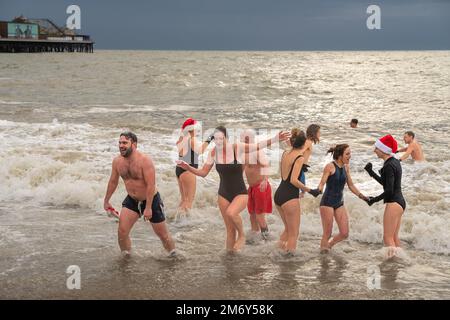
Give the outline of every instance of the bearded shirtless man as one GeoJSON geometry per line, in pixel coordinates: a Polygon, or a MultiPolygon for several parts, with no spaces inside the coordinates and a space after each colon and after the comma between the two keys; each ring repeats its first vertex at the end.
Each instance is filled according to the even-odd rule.
{"type": "Polygon", "coordinates": [[[118,239],[119,245],[123,255],[129,256],[131,249],[131,240],[129,236],[131,229],[140,217],[144,216],[144,221],[149,221],[155,233],[160,239],[165,249],[169,252],[170,256],[175,256],[175,246],[165,222],[164,206],[159,193],[156,188],[155,168],[151,158],[137,150],[137,138],[135,134],[131,132],[125,132],[120,135],[119,142],[120,155],[115,158],[112,163],[112,171],[104,201],[104,208],[107,212],[112,209],[110,199],[117,187],[119,181],[119,177],[122,177],[128,194],[122,204],[122,208],[119,216],[118,239]]]}

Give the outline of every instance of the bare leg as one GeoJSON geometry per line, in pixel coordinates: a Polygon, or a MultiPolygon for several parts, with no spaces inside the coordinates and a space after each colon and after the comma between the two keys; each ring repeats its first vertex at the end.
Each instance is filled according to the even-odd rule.
{"type": "Polygon", "coordinates": [[[297,247],[297,243],[299,236],[300,218],[301,212],[299,199],[297,198],[286,202],[282,207],[285,213],[285,217],[287,225],[288,240],[287,241],[286,250],[290,252],[294,252],[297,247]]]}
{"type": "Polygon", "coordinates": [[[126,208],[122,208],[119,219],[118,236],[118,241],[120,248],[122,252],[126,251],[130,252],[131,248],[131,240],[129,236],[131,230],[134,225],[139,218],[138,214],[126,208]]]}
{"type": "Polygon", "coordinates": [[[245,193],[244,195],[239,195],[234,198],[228,207],[226,211],[226,216],[230,217],[238,234],[238,237],[234,246],[234,250],[240,250],[245,243],[245,234],[243,226],[243,222],[240,214],[247,206],[248,197],[245,193]]]}
{"type": "Polygon", "coordinates": [[[323,235],[321,240],[320,249],[323,253],[327,252],[331,247],[329,243],[330,237],[331,239],[334,217],[333,218],[334,213],[334,209],[332,207],[324,206],[320,206],[320,211],[323,230],[323,235]]]}
{"type": "Polygon", "coordinates": [[[218,196],[218,205],[222,215],[225,224],[226,230],[226,247],[227,251],[232,251],[236,241],[236,230],[233,223],[229,217],[226,214],[227,209],[230,204],[226,199],[220,196],[218,196]]]}
{"type": "Polygon", "coordinates": [[[250,215],[251,230],[254,232],[259,232],[260,230],[260,228],[257,219],[257,215],[253,213],[248,215],[250,215]]]}
{"type": "Polygon", "coordinates": [[[189,175],[189,172],[184,172],[180,175],[179,180],[182,187],[182,203],[180,207],[180,208],[182,211],[186,211],[187,203],[188,201],[187,196],[189,185],[186,176],[189,175]]]}
{"type": "Polygon", "coordinates": [[[175,249],[175,245],[173,240],[167,228],[165,221],[158,223],[151,223],[153,229],[155,233],[160,239],[164,247],[167,252],[170,252],[175,249]]]}
{"type": "MultiPolygon", "coordinates": [[[[399,233],[401,225],[402,215],[401,215],[398,220],[398,221],[394,236],[394,240],[396,247],[401,247],[401,242],[399,238],[399,233]]],[[[402,213],[403,215],[403,212],[402,213]]]]}
{"type": "Polygon", "coordinates": [[[180,201],[178,207],[178,209],[182,209],[184,204],[184,197],[183,186],[180,179],[181,177],[181,175],[179,179],[177,176],[178,187],[179,185],[180,197],[180,201]]]}
{"type": "Polygon", "coordinates": [[[184,200],[183,209],[186,211],[192,208],[192,205],[195,197],[196,187],[196,176],[193,174],[189,172],[184,172],[180,177],[181,182],[183,187],[183,196],[184,200]]]}
{"type": "Polygon", "coordinates": [[[256,221],[257,219],[259,229],[264,230],[268,229],[267,228],[267,223],[265,217],[265,213],[261,213],[263,214],[257,214],[256,217],[256,221]]]}
{"type": "Polygon", "coordinates": [[[287,228],[287,224],[286,222],[284,210],[279,206],[277,205],[276,207],[279,213],[284,225],[284,229],[280,236],[278,244],[278,247],[283,250],[286,250],[286,246],[288,237],[287,228]]]}
{"type": "Polygon", "coordinates": [[[349,232],[348,214],[346,208],[342,206],[335,210],[334,211],[334,216],[336,220],[339,230],[339,234],[333,237],[331,241],[330,240],[329,245],[330,249],[332,247],[339,242],[344,240],[348,238],[349,232]]]}
{"type": "MultiPolygon", "coordinates": [[[[396,247],[395,236],[396,231],[399,227],[400,220],[403,213],[403,208],[399,204],[395,203],[387,203],[385,209],[383,223],[384,231],[383,238],[385,246],[390,247],[396,247]]],[[[388,254],[390,258],[393,254],[393,252],[389,252],[388,254]]]]}
{"type": "Polygon", "coordinates": [[[387,203],[385,209],[383,223],[384,229],[384,233],[383,238],[385,246],[395,247],[395,233],[398,228],[399,223],[403,210],[397,203],[387,203]]]}

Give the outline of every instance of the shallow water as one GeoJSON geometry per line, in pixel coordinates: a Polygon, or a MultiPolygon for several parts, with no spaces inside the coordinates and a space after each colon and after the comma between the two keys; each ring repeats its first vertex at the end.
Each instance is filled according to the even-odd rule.
{"type": "MultiPolygon", "coordinates": [[[[0,274],[0,298],[150,298],[291,299],[450,298],[450,214],[448,209],[450,189],[449,143],[450,55],[449,51],[431,52],[147,52],[99,51],[91,55],[67,54],[0,55],[0,136],[3,142],[0,152],[0,274]],[[348,142],[352,149],[352,176],[359,189],[370,196],[382,191],[363,171],[364,164],[371,160],[376,168],[382,167],[371,148],[374,139],[390,131],[400,140],[404,130],[413,130],[423,145],[428,162],[420,164],[407,161],[403,166],[403,191],[408,204],[400,234],[409,260],[383,262],[381,255],[383,205],[368,206],[346,190],[345,201],[350,217],[350,238],[327,257],[318,254],[321,231],[318,201],[307,195],[302,202],[302,221],[298,255],[291,259],[282,258],[276,253],[274,240],[246,246],[241,253],[229,256],[224,251],[224,226],[216,205],[218,176],[214,169],[206,179],[199,179],[195,208],[188,219],[175,219],[179,196],[174,170],[176,130],[187,115],[203,121],[204,129],[223,124],[230,128],[288,129],[293,126],[305,127],[314,122],[322,125],[322,142],[315,147],[307,183],[313,186],[318,182],[323,166],[330,160],[324,153],[333,143],[348,142]],[[140,140],[139,148],[152,156],[157,168],[157,183],[170,218],[169,227],[183,258],[176,260],[167,259],[149,226],[140,220],[133,233],[134,256],[129,260],[120,258],[116,241],[117,223],[103,214],[102,203],[112,159],[117,153],[117,137],[123,129],[135,130],[140,140]],[[66,267],[77,264],[81,269],[82,290],[66,289],[66,267]],[[380,268],[381,290],[369,290],[367,286],[368,268],[380,268]],[[347,121],[355,116],[360,120],[360,128],[350,131],[347,121]]],[[[278,161],[281,150],[274,148],[267,152],[271,161],[273,191],[279,182],[278,161]]],[[[268,217],[273,238],[282,231],[278,214],[268,217]]],[[[118,208],[126,194],[121,183],[111,202],[118,208]]],[[[249,230],[248,213],[241,214],[249,230]]]]}

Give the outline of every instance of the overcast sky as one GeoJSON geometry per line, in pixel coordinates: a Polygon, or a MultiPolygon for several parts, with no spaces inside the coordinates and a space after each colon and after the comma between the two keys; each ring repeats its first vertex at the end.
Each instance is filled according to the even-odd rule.
{"type": "Polygon", "coordinates": [[[356,0],[130,0],[126,1],[104,0],[0,0],[0,20],[7,21],[21,14],[31,18],[49,18],[64,26],[67,18],[66,9],[69,4],[78,4],[81,9],[81,29],[79,33],[91,35],[95,41],[97,49],[155,49],[220,50],[397,50],[450,49],[450,0],[380,0],[376,1],[356,0]],[[381,30],[368,30],[366,26],[367,15],[366,10],[370,4],[378,4],[381,9],[381,30]]]}

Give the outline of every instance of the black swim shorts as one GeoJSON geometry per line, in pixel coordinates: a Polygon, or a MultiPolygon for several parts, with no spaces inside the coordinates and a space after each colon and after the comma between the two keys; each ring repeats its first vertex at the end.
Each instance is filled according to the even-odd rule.
{"type": "MultiPolygon", "coordinates": [[[[149,222],[155,223],[159,223],[165,221],[164,205],[158,191],[153,198],[152,205],[152,217],[149,222]]],[[[142,217],[146,206],[146,201],[139,201],[134,199],[129,195],[123,200],[122,206],[131,210],[139,215],[139,217],[142,217]]]]}

